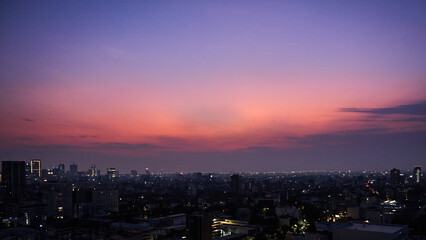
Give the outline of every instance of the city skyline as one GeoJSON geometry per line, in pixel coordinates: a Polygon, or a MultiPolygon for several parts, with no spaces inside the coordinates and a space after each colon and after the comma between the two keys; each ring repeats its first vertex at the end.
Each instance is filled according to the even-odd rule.
{"type": "Polygon", "coordinates": [[[381,173],[386,174],[392,174],[392,171],[398,170],[398,175],[401,174],[409,178],[417,179],[419,182],[422,166],[417,165],[413,166],[405,166],[400,169],[393,168],[391,169],[366,169],[354,170],[350,169],[338,170],[311,169],[305,170],[291,170],[291,169],[276,171],[241,171],[237,170],[225,171],[178,171],[178,169],[156,169],[152,173],[149,167],[146,167],[142,169],[132,167],[127,172],[127,168],[123,168],[110,166],[104,169],[102,168],[97,168],[95,164],[88,164],[79,165],[74,162],[68,165],[61,163],[52,164],[48,166],[41,165],[42,161],[41,159],[21,160],[9,160],[5,159],[0,162],[22,162],[27,164],[27,168],[28,174],[32,175],[35,178],[46,178],[50,172],[60,171],[63,173],[74,175],[78,174],[81,176],[91,177],[103,175],[108,175],[111,170],[120,174],[121,175],[134,175],[135,172],[139,176],[155,174],[153,175],[173,174],[171,175],[180,174],[180,175],[187,174],[193,174],[197,173],[208,174],[246,174],[250,175],[265,174],[330,174],[342,173],[355,174],[381,173]],[[31,168],[32,164],[34,160],[38,161],[41,167],[35,174],[31,168]],[[416,169],[420,169],[418,174],[416,169]]]}
{"type": "MultiPolygon", "coordinates": [[[[347,239],[349,232],[352,239],[418,239],[425,235],[424,227],[425,217],[425,183],[420,166],[414,166],[412,175],[395,168],[388,172],[346,172],[308,173],[304,172],[284,173],[189,173],[152,174],[149,170],[139,174],[134,170],[129,174],[119,174],[116,168],[109,168],[106,174],[94,173],[96,165],[85,171],[78,171],[76,164],[70,165],[70,171],[64,171],[64,165],[48,170],[43,168],[41,177],[23,161],[2,161],[2,178],[0,195],[2,226],[0,237],[18,237],[56,239],[60,238],[77,239],[81,238],[100,239],[135,238],[148,240],[163,239],[223,240],[286,239],[295,235],[301,240],[314,238],[333,240],[347,239]]],[[[41,161],[35,159],[39,167],[41,161]]]]}
{"type": "Polygon", "coordinates": [[[293,2],[175,2],[55,2],[27,2],[0,2],[0,150],[0,160],[21,160],[42,159],[42,167],[76,163],[80,169],[89,169],[93,163],[104,172],[110,166],[125,172],[135,169],[142,172],[147,166],[154,172],[223,172],[315,170],[388,170],[395,168],[406,170],[426,165],[426,56],[425,1],[341,2],[326,1],[319,3],[293,2]]]}

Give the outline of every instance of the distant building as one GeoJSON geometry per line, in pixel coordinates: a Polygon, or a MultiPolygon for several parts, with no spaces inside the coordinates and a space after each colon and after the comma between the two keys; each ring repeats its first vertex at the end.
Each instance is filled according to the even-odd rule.
{"type": "Polygon", "coordinates": [[[48,208],[47,204],[32,202],[24,202],[20,204],[19,203],[19,208],[17,216],[18,216],[18,222],[22,225],[36,225],[34,226],[44,225],[47,217],[48,208]]]}
{"type": "Polygon", "coordinates": [[[27,179],[31,177],[31,162],[25,162],[25,175],[27,179]]]}
{"type": "Polygon", "coordinates": [[[24,194],[26,181],[25,174],[25,161],[2,161],[2,184],[3,190],[7,199],[18,201],[22,199],[24,194]]]}
{"type": "Polygon", "coordinates": [[[89,171],[89,175],[92,177],[96,176],[96,165],[94,164],[92,164],[90,170],[89,171]]]}
{"type": "Polygon", "coordinates": [[[401,182],[400,170],[395,168],[390,171],[390,184],[393,186],[397,186],[401,185],[402,181],[401,182]]]}
{"type": "Polygon", "coordinates": [[[198,182],[201,182],[203,178],[202,173],[200,172],[195,172],[197,173],[193,173],[193,179],[198,182]]]}
{"type": "Polygon", "coordinates": [[[281,207],[276,207],[276,213],[278,217],[286,217],[286,216],[300,220],[301,218],[301,211],[297,208],[293,206],[283,206],[281,207]]]}
{"type": "Polygon", "coordinates": [[[35,177],[40,178],[41,176],[41,160],[39,159],[32,159],[31,162],[31,174],[35,177]]]}
{"type": "Polygon", "coordinates": [[[112,212],[118,212],[119,208],[119,203],[118,190],[116,189],[101,188],[97,188],[92,191],[92,200],[94,205],[95,213],[112,212]]]}
{"type": "Polygon", "coordinates": [[[41,169],[41,177],[43,180],[47,180],[47,179],[49,176],[49,170],[47,169],[41,169]]]}
{"type": "Polygon", "coordinates": [[[234,195],[235,194],[241,193],[242,187],[242,177],[239,175],[234,174],[234,175],[231,176],[231,191],[234,195]]]}
{"type": "Polygon", "coordinates": [[[147,166],[145,173],[147,174],[145,175],[150,175],[151,173],[148,168],[147,166]]]}
{"type": "Polygon", "coordinates": [[[70,167],[70,175],[72,176],[76,176],[78,172],[78,168],[77,164],[71,164],[70,167]]]}
{"type": "Polygon", "coordinates": [[[112,180],[116,178],[117,177],[117,173],[115,168],[107,168],[107,175],[109,180],[112,180]]]}
{"type": "Polygon", "coordinates": [[[47,180],[51,180],[52,181],[57,180],[59,174],[59,170],[57,168],[53,168],[51,169],[47,169],[47,180]]]}
{"type": "Polygon", "coordinates": [[[41,184],[41,189],[43,193],[43,200],[48,206],[48,216],[54,218],[61,219],[65,217],[72,217],[72,203],[73,199],[72,192],[72,184],[65,182],[47,182],[41,184]]]}
{"type": "Polygon", "coordinates": [[[399,225],[381,225],[361,223],[350,223],[335,227],[334,227],[332,232],[333,236],[333,240],[358,240],[360,239],[365,240],[403,240],[408,238],[408,227],[399,225]]]}
{"type": "Polygon", "coordinates": [[[381,212],[380,216],[381,216],[382,223],[392,223],[392,221],[395,217],[395,215],[399,213],[404,207],[406,206],[400,203],[395,200],[387,200],[380,203],[381,208],[381,212]]]}
{"type": "Polygon", "coordinates": [[[415,166],[413,170],[413,178],[415,183],[420,183],[422,175],[421,172],[421,166],[415,166]]]}
{"type": "Polygon", "coordinates": [[[138,176],[137,170],[131,170],[131,177],[135,178],[136,177],[138,176]]]}
{"type": "Polygon", "coordinates": [[[91,188],[74,188],[73,191],[73,218],[89,217],[94,215],[94,206],[92,198],[92,193],[93,189],[91,188]]]}
{"type": "Polygon", "coordinates": [[[65,165],[63,164],[59,164],[58,167],[59,171],[63,174],[65,173],[65,165]]]}

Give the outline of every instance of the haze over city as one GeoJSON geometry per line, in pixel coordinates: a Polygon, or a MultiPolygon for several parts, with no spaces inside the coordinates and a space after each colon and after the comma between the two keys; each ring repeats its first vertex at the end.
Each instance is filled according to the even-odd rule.
{"type": "Polygon", "coordinates": [[[426,165],[426,1],[320,1],[316,2],[294,1],[151,1],[147,2],[127,1],[62,1],[1,1],[0,7],[0,160],[21,160],[42,159],[43,167],[75,163],[83,170],[94,164],[103,171],[108,167],[114,167],[122,172],[149,167],[151,171],[213,172],[372,169],[379,170],[395,168],[410,170],[417,165],[426,165]]]}

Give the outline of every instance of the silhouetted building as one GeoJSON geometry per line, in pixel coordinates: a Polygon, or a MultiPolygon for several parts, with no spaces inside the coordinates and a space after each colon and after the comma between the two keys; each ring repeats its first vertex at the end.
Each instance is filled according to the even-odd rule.
{"type": "Polygon", "coordinates": [[[47,180],[49,174],[49,170],[47,169],[41,169],[41,177],[43,180],[47,180]]]}
{"type": "Polygon", "coordinates": [[[146,171],[146,175],[150,175],[151,173],[147,167],[145,173],[146,171]]]}
{"type": "Polygon", "coordinates": [[[420,183],[422,175],[421,172],[421,166],[415,166],[413,172],[413,178],[415,183],[420,183]]]}
{"type": "Polygon", "coordinates": [[[41,185],[41,189],[43,193],[43,200],[48,206],[48,216],[51,217],[61,219],[65,217],[72,217],[72,185],[66,182],[46,182],[41,185]]]}
{"type": "Polygon", "coordinates": [[[94,204],[92,199],[93,195],[92,193],[93,189],[91,188],[77,188],[73,189],[73,218],[89,217],[94,215],[94,204]]]}
{"type": "Polygon", "coordinates": [[[92,194],[92,198],[94,206],[95,212],[99,213],[108,212],[118,212],[119,208],[118,191],[117,189],[99,188],[97,188],[93,190],[92,194]]]}
{"type": "Polygon", "coordinates": [[[188,233],[188,239],[193,240],[211,240],[212,238],[212,218],[207,216],[201,215],[188,215],[187,225],[188,233]]]}
{"type": "Polygon", "coordinates": [[[78,171],[78,167],[77,164],[71,164],[70,167],[70,172],[71,176],[76,176],[78,171]]]}
{"type": "Polygon", "coordinates": [[[195,172],[197,173],[193,173],[193,177],[195,181],[200,182],[202,181],[203,177],[201,172],[195,172]]]}
{"type": "Polygon", "coordinates": [[[2,161],[2,185],[5,196],[5,198],[18,201],[22,199],[25,189],[26,178],[25,177],[25,165],[26,165],[24,161],[2,161]]]}
{"type": "Polygon", "coordinates": [[[63,164],[59,164],[58,167],[59,171],[63,174],[65,173],[65,165],[63,164]]]}
{"type": "Polygon", "coordinates": [[[41,176],[41,160],[39,159],[32,159],[31,162],[31,174],[35,177],[40,178],[41,176]]]}
{"type": "Polygon", "coordinates": [[[242,177],[239,175],[234,174],[234,175],[231,176],[231,192],[235,194],[241,193],[242,187],[242,177]]]}
{"type": "Polygon", "coordinates": [[[131,177],[135,178],[136,177],[138,176],[137,170],[131,170],[131,177]]]}
{"type": "Polygon", "coordinates": [[[390,184],[393,186],[397,186],[401,185],[402,181],[401,182],[400,170],[395,168],[390,171],[390,184]]]}

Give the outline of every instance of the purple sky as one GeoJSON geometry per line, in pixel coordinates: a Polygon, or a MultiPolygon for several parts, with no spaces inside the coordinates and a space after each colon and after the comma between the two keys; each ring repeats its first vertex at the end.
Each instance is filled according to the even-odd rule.
{"type": "Polygon", "coordinates": [[[0,7],[0,159],[19,160],[42,159],[44,168],[63,163],[78,163],[81,169],[87,169],[93,163],[103,170],[114,166],[123,172],[148,167],[155,171],[265,171],[371,169],[411,168],[426,163],[426,13],[426,1],[249,1],[123,1],[1,1],[0,7]]]}

